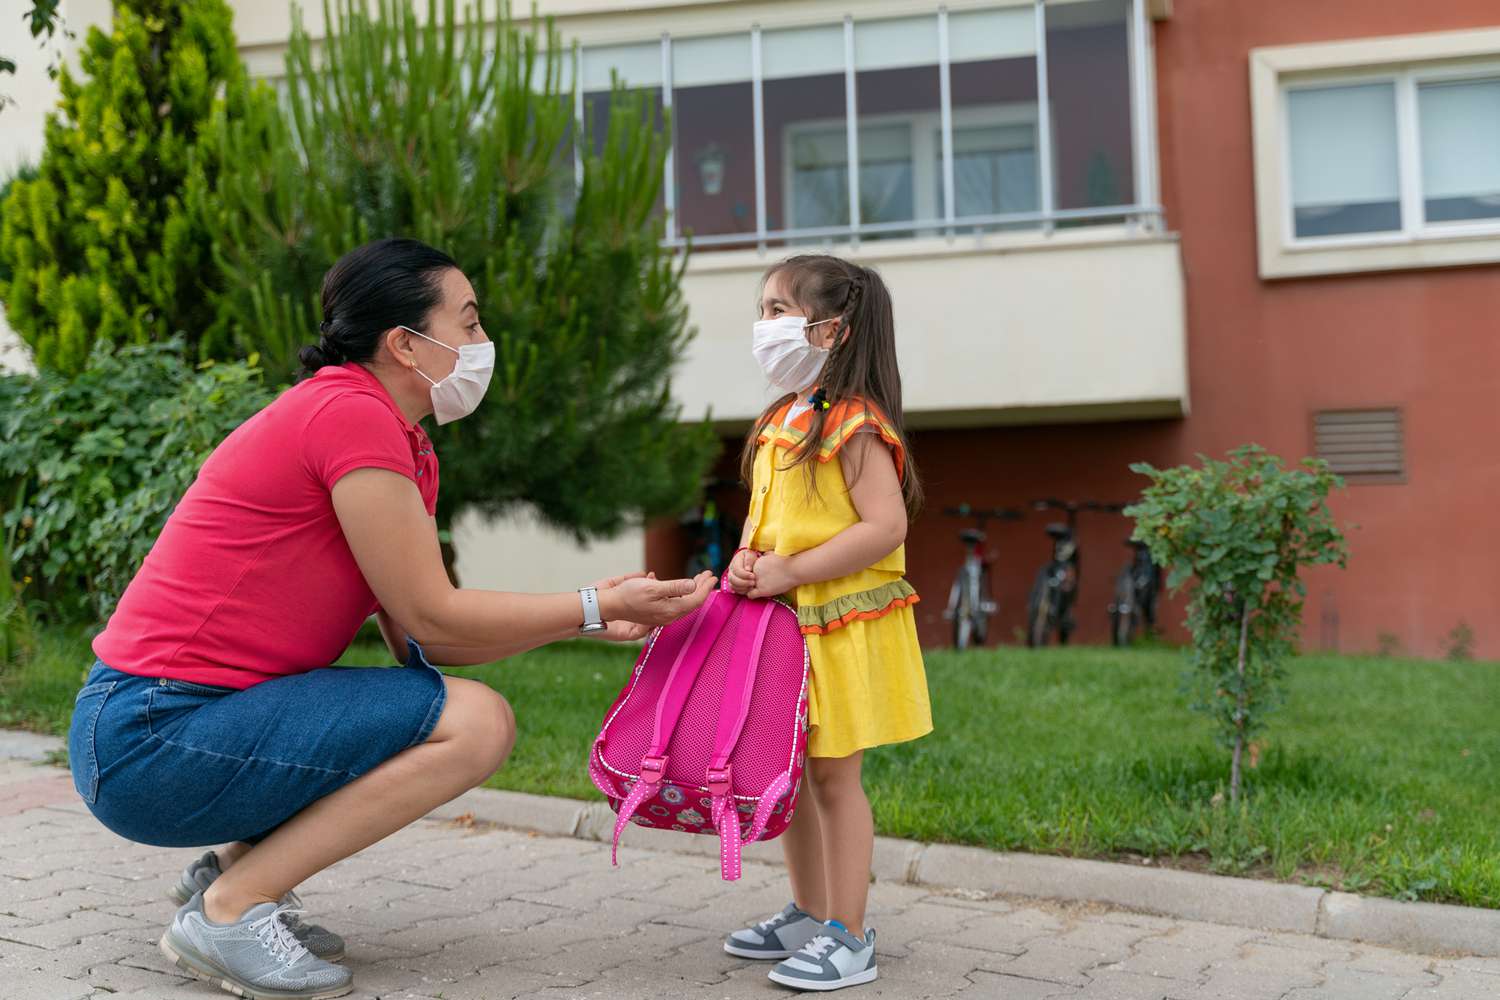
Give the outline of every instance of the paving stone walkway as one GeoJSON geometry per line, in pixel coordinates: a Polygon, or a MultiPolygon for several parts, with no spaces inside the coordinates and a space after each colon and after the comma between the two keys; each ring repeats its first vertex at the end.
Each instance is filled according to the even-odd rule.
{"type": "MultiPolygon", "coordinates": [[[[635,830],[616,870],[600,844],[428,820],[313,879],[300,892],[315,919],[347,936],[357,998],[388,1000],[499,1000],[503,998],[599,998],[603,1000],[771,1000],[792,995],[765,980],[765,967],[729,957],[719,950],[724,931],[780,909],[788,894],[781,871],[750,863],[740,884],[721,883],[715,860],[647,850],[649,835],[635,830]]],[[[1019,1000],[1500,1000],[1500,960],[1425,956],[1329,940],[1148,916],[1090,906],[1058,906],[1017,899],[967,898],[904,885],[876,885],[870,915],[880,934],[880,980],[841,995],[853,998],[987,998],[1019,1000]]],[[[19,762],[0,762],[0,1000],[200,1000],[229,995],[183,977],[157,951],[157,941],[174,908],[164,894],[194,852],[135,846],[102,829],[78,802],[66,772],[19,762]]]]}

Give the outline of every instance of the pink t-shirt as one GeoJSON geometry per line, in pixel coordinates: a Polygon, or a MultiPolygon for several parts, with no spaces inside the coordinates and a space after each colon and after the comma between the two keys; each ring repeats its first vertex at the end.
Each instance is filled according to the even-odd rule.
{"type": "Polygon", "coordinates": [[[330,490],[344,474],[360,468],[386,468],[414,480],[431,515],[438,495],[438,463],[429,440],[420,427],[407,422],[380,382],[361,365],[328,366],[290,389],[232,433],[212,453],[172,514],[92,649],[105,664],[123,672],[242,689],[275,677],[323,668],[341,655],[363,622],[377,609],[377,600],[359,570],[334,512],[330,490]]]}

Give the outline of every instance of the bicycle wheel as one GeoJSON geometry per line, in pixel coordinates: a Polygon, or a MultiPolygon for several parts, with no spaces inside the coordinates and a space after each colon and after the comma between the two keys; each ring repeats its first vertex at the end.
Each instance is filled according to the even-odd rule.
{"type": "Polygon", "coordinates": [[[1124,647],[1130,644],[1136,619],[1134,599],[1134,583],[1131,571],[1128,567],[1118,576],[1114,603],[1111,606],[1111,635],[1113,646],[1124,647]]]}
{"type": "Polygon", "coordinates": [[[974,616],[974,640],[976,646],[983,647],[987,642],[990,619],[995,612],[995,606],[992,597],[990,574],[988,567],[981,567],[978,574],[974,597],[972,604],[974,616]]]}
{"type": "Polygon", "coordinates": [[[1054,598],[1049,565],[1040,570],[1031,592],[1028,602],[1027,646],[1034,648],[1046,646],[1052,618],[1054,598]]]}
{"type": "Polygon", "coordinates": [[[955,581],[956,595],[956,604],[954,610],[954,644],[956,649],[965,650],[972,644],[974,636],[974,617],[975,611],[972,600],[973,587],[971,582],[972,568],[966,565],[960,572],[959,578],[955,581]]]}

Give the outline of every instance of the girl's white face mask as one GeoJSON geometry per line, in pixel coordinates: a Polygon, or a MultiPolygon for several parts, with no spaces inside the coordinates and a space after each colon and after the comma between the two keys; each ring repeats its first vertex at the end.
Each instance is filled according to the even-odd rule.
{"type": "Polygon", "coordinates": [[[800,392],[813,384],[821,372],[829,354],[828,349],[815,346],[808,341],[807,332],[811,327],[836,321],[837,317],[809,324],[803,316],[782,316],[774,319],[756,321],[753,328],[752,351],[772,386],[788,392],[800,392]]]}
{"type": "Polygon", "coordinates": [[[418,373],[431,384],[430,392],[437,424],[442,425],[469,415],[478,407],[485,394],[493,372],[495,357],[494,342],[464,345],[456,349],[408,327],[397,327],[458,354],[458,360],[452,372],[441,381],[434,381],[419,369],[418,373]]]}

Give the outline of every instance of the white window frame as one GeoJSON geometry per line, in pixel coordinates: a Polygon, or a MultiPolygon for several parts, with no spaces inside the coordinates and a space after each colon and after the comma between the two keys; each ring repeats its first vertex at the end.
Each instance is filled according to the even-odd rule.
{"type": "MultiPolygon", "coordinates": [[[[906,0],[887,9],[868,9],[852,15],[846,0],[806,0],[790,18],[778,14],[777,27],[832,25],[842,20],[845,39],[845,124],[850,152],[850,224],[795,230],[768,230],[765,200],[765,143],[762,96],[761,18],[751,16],[759,4],[734,5],[742,25],[730,26],[730,18],[707,14],[686,25],[663,21],[658,39],[663,51],[664,105],[669,105],[671,42],[748,30],[751,40],[756,169],[756,227],[751,231],[684,238],[674,204],[669,204],[665,244],[677,248],[736,250],[750,244],[763,254],[770,243],[790,241],[857,244],[862,236],[916,237],[940,231],[951,241],[966,233],[979,240],[987,230],[1037,226],[1045,241],[1060,222],[1075,221],[1123,225],[1131,234],[1151,235],[1163,229],[1164,213],[1159,200],[1152,21],[1171,17],[1171,0],[1127,0],[1126,32],[1131,100],[1130,122],[1133,150],[1134,198],[1127,204],[1060,210],[1055,203],[1052,152],[1053,118],[1047,84],[1045,0],[906,0]],[[940,107],[931,112],[942,135],[942,171],[952,170],[951,131],[954,123],[948,81],[948,12],[1030,6],[1035,12],[1038,121],[1047,125],[1037,130],[1040,205],[1038,211],[957,219],[949,217],[948,204],[938,205],[929,217],[907,222],[870,224],[858,220],[858,114],[853,45],[855,23],[892,17],[933,16],[939,32],[940,107]]],[[[619,29],[576,35],[574,79],[582,81],[584,67],[594,47],[656,43],[632,31],[619,29]]],[[[576,93],[575,116],[583,121],[582,89],[576,93]]],[[[664,182],[669,192],[674,181],[669,154],[664,182]]],[[[575,172],[581,184],[582,158],[575,154],[575,172]]]]}
{"type": "Polygon", "coordinates": [[[1500,219],[1428,223],[1425,219],[1417,97],[1419,85],[1435,82],[1500,80],[1500,28],[1253,50],[1250,63],[1260,275],[1266,279],[1438,266],[1456,266],[1500,261],[1500,219]],[[1297,238],[1290,175],[1291,154],[1288,94],[1296,90],[1391,82],[1395,87],[1401,228],[1387,232],[1297,238]]]}

